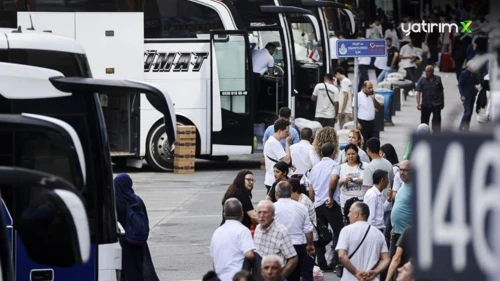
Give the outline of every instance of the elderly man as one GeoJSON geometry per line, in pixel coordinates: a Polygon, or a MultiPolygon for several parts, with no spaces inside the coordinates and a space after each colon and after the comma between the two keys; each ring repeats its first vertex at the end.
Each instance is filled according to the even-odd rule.
{"type": "Polygon", "coordinates": [[[441,77],[434,74],[434,66],[428,65],[425,69],[425,77],[421,77],[418,81],[416,88],[417,96],[416,94],[417,109],[421,111],[421,123],[429,124],[431,114],[433,115],[432,120],[432,128],[433,132],[441,132],[441,112],[444,108],[444,87],[442,83],[441,77]]]}
{"type": "Polygon", "coordinates": [[[224,202],[224,211],[225,223],[218,228],[213,234],[210,246],[210,254],[213,259],[214,269],[221,281],[231,281],[236,273],[241,270],[245,259],[254,260],[254,254],[255,246],[249,229],[240,222],[243,218],[243,208],[241,202],[235,198],[230,198],[224,202]]]}
{"type": "Polygon", "coordinates": [[[292,243],[297,253],[298,259],[298,265],[292,273],[287,279],[287,281],[299,281],[301,276],[302,276],[304,280],[313,281],[313,275],[312,268],[305,273],[308,264],[307,261],[315,251],[313,244],[313,226],[309,217],[307,208],[302,204],[291,199],[292,191],[292,187],[290,183],[286,182],[279,182],[276,187],[276,194],[277,202],[273,205],[275,205],[276,222],[280,223],[286,227],[291,237],[292,243]]]}
{"type": "Polygon", "coordinates": [[[342,281],[370,280],[379,281],[379,274],[383,272],[388,266],[390,262],[387,246],[384,235],[376,227],[372,227],[367,221],[370,215],[369,207],[364,203],[358,201],[353,204],[349,211],[349,218],[350,224],[342,229],[336,249],[339,253],[340,261],[344,267],[343,272],[342,281]]]}
{"type": "Polygon", "coordinates": [[[264,281],[282,281],[283,279],[283,262],[282,258],[276,255],[267,255],[262,259],[261,268],[261,274],[263,278],[264,281]]]}
{"type": "MultiPolygon", "coordinates": [[[[412,216],[411,197],[413,188],[411,179],[410,170],[410,161],[405,159],[400,165],[400,177],[403,183],[403,184],[398,190],[394,199],[394,205],[391,214],[391,221],[393,229],[393,233],[391,237],[390,244],[390,253],[391,257],[394,256],[396,249],[396,245],[398,240],[405,229],[411,226],[412,216]]],[[[388,194],[388,197],[393,198],[392,194],[388,194]]]]}
{"type": "Polygon", "coordinates": [[[254,235],[254,242],[256,246],[256,252],[262,257],[269,255],[277,255],[281,258],[284,265],[283,270],[283,277],[287,278],[291,275],[298,263],[298,257],[287,229],[285,226],[275,221],[275,207],[272,201],[264,200],[257,205],[257,212],[259,220],[259,225],[256,227],[254,235]]]}

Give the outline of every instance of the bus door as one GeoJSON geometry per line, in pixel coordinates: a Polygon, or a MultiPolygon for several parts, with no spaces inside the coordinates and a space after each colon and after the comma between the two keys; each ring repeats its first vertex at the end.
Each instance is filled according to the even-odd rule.
{"type": "Polygon", "coordinates": [[[242,30],[217,30],[210,33],[211,55],[211,110],[207,110],[207,128],[211,128],[206,134],[210,133],[211,155],[249,154],[253,152],[253,122],[256,106],[255,93],[253,92],[251,60],[248,33],[242,30]]]}
{"type": "MultiPolygon", "coordinates": [[[[304,21],[311,24],[315,41],[320,41],[321,37],[321,33],[318,19],[315,17],[314,13],[309,10],[302,8],[290,6],[261,6],[261,11],[269,13],[276,13],[283,14],[286,22],[285,27],[286,31],[288,34],[289,42],[287,42],[292,50],[290,53],[291,60],[295,66],[298,64],[297,59],[294,54],[294,45],[292,31],[289,26],[288,23],[289,18],[303,17],[304,21]]],[[[314,109],[314,105],[310,99],[312,93],[305,93],[298,90],[304,87],[298,86],[299,81],[303,81],[304,77],[301,72],[297,72],[297,66],[293,68],[292,79],[294,90],[288,98],[292,112],[295,117],[302,117],[310,119],[312,118],[306,113],[314,109]],[[309,94],[308,99],[304,99],[304,94],[309,94]],[[292,96],[298,98],[292,100],[292,96]]],[[[317,73],[319,70],[318,65],[312,64],[306,67],[311,68],[317,73]]],[[[318,75],[313,72],[313,81],[317,80],[318,75]]]]}
{"type": "MultiPolygon", "coordinates": [[[[50,117],[33,114],[25,113],[21,114],[0,114],[0,142],[3,144],[0,149],[0,166],[24,168],[55,175],[75,186],[79,193],[85,193],[86,175],[85,160],[81,143],[75,130],[66,122],[50,117]]],[[[15,251],[14,258],[16,280],[76,280],[75,276],[81,277],[85,280],[95,280],[97,270],[97,261],[92,254],[90,261],[76,265],[75,259],[68,256],[67,249],[56,244],[68,242],[73,238],[69,237],[58,237],[61,239],[49,239],[45,242],[41,239],[36,239],[27,234],[24,235],[17,230],[20,222],[27,223],[26,217],[28,214],[37,215],[29,208],[45,208],[45,203],[42,189],[32,189],[28,186],[24,188],[2,189],[2,197],[6,207],[6,218],[8,223],[16,228],[11,237],[12,247],[15,251]],[[39,242],[44,244],[41,252],[29,252],[30,247],[35,247],[39,242]]],[[[51,210],[48,206],[44,215],[51,215],[51,210]]],[[[89,251],[88,255],[96,250],[89,248],[84,251],[89,251]]],[[[27,225],[23,227],[30,227],[37,229],[36,225],[27,225]]],[[[87,222],[87,233],[89,227],[87,222]]]]}

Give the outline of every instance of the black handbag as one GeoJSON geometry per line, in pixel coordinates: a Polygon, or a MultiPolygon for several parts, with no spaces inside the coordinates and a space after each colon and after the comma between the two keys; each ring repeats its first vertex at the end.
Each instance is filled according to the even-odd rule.
{"type": "MultiPolygon", "coordinates": [[[[370,224],[366,232],[365,233],[363,238],[358,246],[355,250],[350,256],[349,254],[349,259],[351,259],[358,250],[363,243],[371,227],[371,225],[370,224]]],[[[344,268],[341,264],[337,264],[335,270],[337,272],[335,272],[338,278],[342,278],[343,274],[343,270],[344,268]]]]}
{"type": "Polygon", "coordinates": [[[328,225],[325,225],[321,223],[317,223],[317,226],[311,221],[318,234],[318,239],[317,244],[318,242],[318,247],[324,247],[328,245],[333,239],[333,235],[332,231],[328,228],[328,225]]]}

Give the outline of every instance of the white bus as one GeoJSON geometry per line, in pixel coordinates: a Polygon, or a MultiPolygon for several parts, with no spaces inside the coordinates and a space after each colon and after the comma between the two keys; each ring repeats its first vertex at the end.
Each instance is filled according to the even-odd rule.
{"type": "MultiPolygon", "coordinates": [[[[297,102],[295,96],[304,91],[297,84],[304,74],[296,71],[291,27],[286,16],[303,17],[314,27],[314,35],[316,42],[321,36],[318,20],[310,10],[291,6],[279,7],[279,0],[171,0],[167,1],[137,0],[100,1],[96,0],[66,1],[61,0],[43,1],[31,0],[21,5],[12,4],[17,1],[0,0],[6,20],[4,24],[28,26],[33,22],[35,29],[59,34],[73,38],[80,42],[86,50],[93,77],[144,80],[159,85],[169,93],[175,106],[177,124],[194,125],[197,129],[197,157],[220,157],[254,153],[254,124],[268,124],[273,121],[279,108],[283,106],[289,106],[296,117],[311,117],[312,102],[308,98],[297,102]],[[262,47],[271,40],[279,49],[274,55],[278,78],[265,76],[261,84],[260,93],[254,93],[251,54],[250,48],[262,47]],[[144,53],[141,62],[136,58],[141,49],[144,53]]],[[[141,99],[140,103],[133,103],[124,106],[110,100],[104,114],[111,116],[121,130],[108,131],[112,156],[121,156],[130,165],[140,167],[144,156],[149,165],[159,170],[170,170],[173,158],[172,145],[159,113],[141,99]]],[[[320,76],[316,71],[306,86],[317,82],[320,76]]]]}

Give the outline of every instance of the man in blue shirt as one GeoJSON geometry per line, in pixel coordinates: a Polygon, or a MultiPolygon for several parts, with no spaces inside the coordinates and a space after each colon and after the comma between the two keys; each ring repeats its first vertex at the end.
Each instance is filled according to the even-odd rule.
{"type": "Polygon", "coordinates": [[[397,242],[403,232],[406,228],[411,226],[412,214],[411,197],[413,192],[413,188],[412,183],[410,172],[410,161],[405,159],[400,165],[400,169],[399,173],[403,184],[396,193],[394,205],[391,212],[391,221],[393,229],[393,233],[391,237],[390,244],[390,254],[391,258],[394,256],[396,249],[397,242]]]}
{"type": "MultiPolygon", "coordinates": [[[[279,111],[279,118],[284,118],[290,121],[291,115],[291,109],[286,107],[282,107],[279,111]]],[[[294,128],[290,126],[289,129],[289,133],[291,134],[292,138],[292,143],[290,144],[294,144],[300,142],[299,134],[297,130],[294,128]]],[[[271,136],[275,133],[274,130],[274,125],[270,125],[265,131],[263,138],[263,146],[265,143],[269,138],[271,136]]],[[[280,142],[285,150],[286,144],[286,139],[282,139],[280,142]]]]}
{"type": "Polygon", "coordinates": [[[477,93],[476,84],[478,84],[476,77],[470,70],[469,62],[468,62],[465,70],[460,74],[459,83],[459,91],[464,110],[463,116],[461,122],[459,126],[459,131],[469,131],[470,123],[474,108],[475,101],[477,93]]]}

